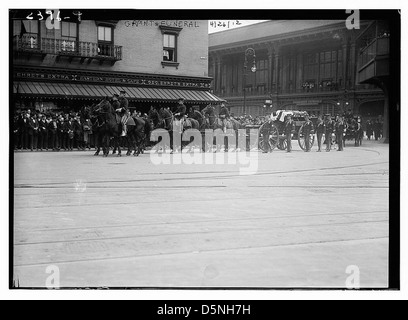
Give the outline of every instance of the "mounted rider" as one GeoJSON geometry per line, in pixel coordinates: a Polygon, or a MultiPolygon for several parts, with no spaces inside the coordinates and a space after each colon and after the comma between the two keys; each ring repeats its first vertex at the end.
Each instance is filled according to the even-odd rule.
{"type": "Polygon", "coordinates": [[[207,105],[202,111],[203,117],[204,115],[204,120],[209,129],[213,123],[214,118],[215,120],[215,108],[211,105],[207,105]],[[211,120],[212,118],[213,120],[211,120]]]}
{"type": "Polygon", "coordinates": [[[199,106],[193,106],[189,115],[189,117],[198,121],[200,125],[200,127],[202,126],[204,122],[204,118],[203,114],[199,111],[199,106]]]}
{"type": "Polygon", "coordinates": [[[117,94],[113,95],[118,97],[116,97],[119,103],[119,108],[116,108],[116,103],[114,107],[116,111],[117,112],[118,112],[122,118],[121,117],[122,131],[122,136],[126,136],[127,132],[127,122],[129,118],[130,114],[129,115],[128,105],[129,103],[127,98],[125,97],[126,93],[123,89],[121,92],[120,90],[120,96],[117,96],[117,94]]]}
{"type": "Polygon", "coordinates": [[[229,110],[224,102],[221,104],[221,108],[220,111],[219,116],[222,121],[224,132],[226,131],[227,123],[227,122],[230,118],[230,115],[229,110]]]}
{"type": "Polygon", "coordinates": [[[186,106],[184,104],[184,98],[179,98],[178,101],[178,106],[176,111],[174,115],[177,120],[181,120],[185,117],[187,110],[186,106]]]}

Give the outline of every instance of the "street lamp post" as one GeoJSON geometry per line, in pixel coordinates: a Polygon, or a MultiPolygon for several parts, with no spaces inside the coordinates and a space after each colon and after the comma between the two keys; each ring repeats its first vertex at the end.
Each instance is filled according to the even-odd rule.
{"type": "Polygon", "coordinates": [[[244,70],[243,77],[243,84],[244,102],[244,106],[243,110],[245,115],[246,113],[246,80],[248,64],[248,57],[252,58],[252,63],[251,72],[255,73],[256,71],[256,60],[255,50],[252,48],[248,48],[245,52],[244,70]]]}

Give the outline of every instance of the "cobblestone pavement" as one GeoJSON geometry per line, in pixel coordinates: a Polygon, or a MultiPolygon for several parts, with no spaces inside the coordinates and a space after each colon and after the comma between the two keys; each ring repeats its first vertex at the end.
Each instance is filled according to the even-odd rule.
{"type": "MultiPolygon", "coordinates": [[[[364,146],[355,148],[350,142],[343,152],[304,153],[297,148],[290,154],[277,150],[270,154],[258,154],[258,171],[252,175],[239,175],[240,164],[232,165],[153,165],[149,153],[138,157],[94,157],[92,152],[14,152],[14,278],[21,287],[45,287],[48,279],[47,266],[58,266],[61,287],[257,287],[345,287],[349,276],[345,271],[350,265],[359,267],[361,287],[386,287],[388,283],[388,240],[389,208],[388,204],[389,166],[388,145],[373,141],[364,141],[364,146]]],[[[171,155],[170,159],[174,160],[181,155],[171,155]]]]}

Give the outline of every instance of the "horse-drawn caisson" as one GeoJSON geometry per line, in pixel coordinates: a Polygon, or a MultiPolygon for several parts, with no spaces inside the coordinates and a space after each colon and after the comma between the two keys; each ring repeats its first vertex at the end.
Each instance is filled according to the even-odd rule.
{"type": "MultiPolygon", "coordinates": [[[[309,149],[313,146],[315,141],[315,137],[313,131],[309,133],[309,139],[306,139],[304,127],[308,113],[305,111],[299,111],[279,110],[274,112],[272,116],[272,124],[270,125],[271,129],[269,131],[269,145],[271,150],[275,149],[276,147],[281,150],[287,150],[287,139],[284,134],[285,123],[289,114],[291,116],[295,126],[294,134],[292,138],[298,140],[299,145],[302,150],[306,150],[306,142],[309,141],[309,149]]],[[[260,136],[259,137],[259,148],[265,151],[266,149],[265,142],[262,133],[264,131],[263,128],[266,124],[258,126],[248,126],[246,127],[248,131],[251,129],[259,129],[260,136]]],[[[316,118],[309,118],[315,126],[316,124],[316,118]]]]}

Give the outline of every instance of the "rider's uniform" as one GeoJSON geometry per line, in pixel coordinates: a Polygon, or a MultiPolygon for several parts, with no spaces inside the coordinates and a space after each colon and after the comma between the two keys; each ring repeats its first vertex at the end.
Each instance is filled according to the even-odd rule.
{"type": "Polygon", "coordinates": [[[230,117],[230,114],[228,108],[227,108],[224,106],[223,106],[220,111],[219,115],[222,120],[223,124],[224,131],[226,131],[226,127],[227,119],[231,118],[230,117]]]}
{"type": "Polygon", "coordinates": [[[127,132],[127,128],[126,124],[129,118],[128,107],[128,102],[127,98],[123,97],[119,97],[119,99],[120,107],[119,105],[120,113],[122,117],[121,121],[123,130],[122,131],[122,136],[125,136],[127,132]]]}

